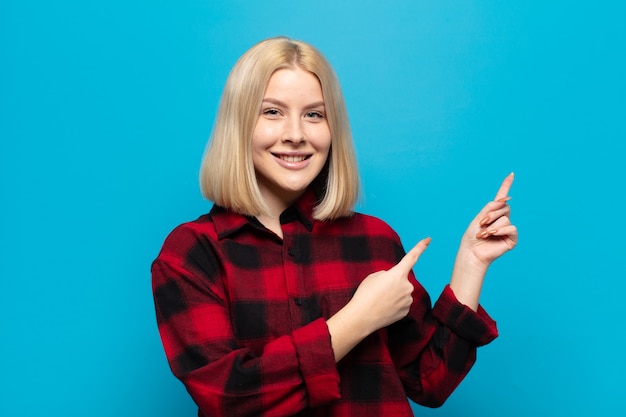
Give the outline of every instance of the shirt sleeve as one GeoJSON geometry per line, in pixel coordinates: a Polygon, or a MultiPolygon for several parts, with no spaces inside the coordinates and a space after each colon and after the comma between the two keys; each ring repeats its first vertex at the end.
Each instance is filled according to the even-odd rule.
{"type": "Polygon", "coordinates": [[[203,414],[213,416],[236,415],[241,416],[292,415],[308,407],[320,406],[339,398],[339,379],[326,321],[319,319],[286,335],[277,337],[266,344],[260,353],[238,345],[230,319],[231,313],[228,303],[227,292],[220,280],[220,263],[215,254],[204,253],[201,258],[212,259],[212,262],[197,263],[199,247],[206,252],[208,245],[198,245],[198,237],[185,228],[179,228],[170,234],[152,268],[153,292],[159,330],[167,358],[174,375],[182,381],[203,414]]]}
{"type": "Polygon", "coordinates": [[[447,285],[433,308],[429,297],[425,290],[415,279],[412,272],[410,276],[415,288],[413,305],[407,317],[388,328],[389,345],[392,356],[408,396],[417,403],[431,407],[437,407],[443,404],[469,371],[475,362],[477,347],[488,343],[498,336],[496,324],[481,307],[475,312],[458,301],[450,287],[447,285]]]}

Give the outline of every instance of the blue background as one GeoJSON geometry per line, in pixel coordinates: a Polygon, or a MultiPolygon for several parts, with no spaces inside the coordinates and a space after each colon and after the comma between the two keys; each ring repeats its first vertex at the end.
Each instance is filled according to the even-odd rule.
{"type": "Polygon", "coordinates": [[[625,416],[624,379],[626,372],[623,295],[626,288],[624,258],[624,142],[626,138],[626,7],[619,1],[403,1],[315,2],[199,1],[2,1],[0,15],[0,416],[192,416],[197,411],[179,382],[170,375],[158,337],[151,298],[149,267],[167,233],[176,225],[208,211],[211,205],[200,197],[196,177],[227,72],[242,53],[262,38],[283,34],[313,43],[326,54],[340,76],[351,117],[364,188],[360,210],[382,217],[398,231],[407,247],[428,234],[433,243],[414,270],[435,298],[447,281],[460,235],[472,217],[494,195],[502,178],[510,171],[517,173],[510,204],[522,238],[516,250],[496,262],[489,273],[481,301],[499,323],[500,339],[479,351],[479,362],[441,410],[415,407],[417,415],[450,416],[625,416]]]}

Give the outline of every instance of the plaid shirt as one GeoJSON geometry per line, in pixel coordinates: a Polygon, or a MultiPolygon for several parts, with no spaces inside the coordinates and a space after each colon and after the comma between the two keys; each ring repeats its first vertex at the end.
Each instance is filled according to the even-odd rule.
{"type": "Polygon", "coordinates": [[[448,286],[432,309],[429,295],[410,273],[410,279],[415,287],[413,304],[407,317],[370,335],[339,362],[335,362],[326,320],[347,304],[361,281],[372,272],[388,269],[400,260],[404,253],[398,235],[381,220],[360,214],[328,222],[313,220],[314,193],[309,190],[296,204],[281,215],[283,240],[267,229],[257,219],[233,213],[216,205],[210,213],[176,228],[168,237],[152,268],[154,295],[158,325],[167,358],[173,372],[184,384],[199,408],[199,416],[413,416],[407,397],[423,405],[438,406],[449,396],[475,362],[476,347],[492,341],[497,335],[496,325],[481,307],[477,313],[459,303],[448,286]]]}

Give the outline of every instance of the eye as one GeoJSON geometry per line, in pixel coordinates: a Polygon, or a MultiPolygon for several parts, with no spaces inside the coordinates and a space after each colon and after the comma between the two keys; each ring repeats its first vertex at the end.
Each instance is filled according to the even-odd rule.
{"type": "Polygon", "coordinates": [[[306,117],[312,119],[324,119],[324,115],[322,112],[318,111],[311,111],[307,113],[306,112],[306,117]]]}
{"type": "Polygon", "coordinates": [[[262,111],[262,114],[268,116],[272,117],[279,116],[280,114],[279,110],[278,110],[274,108],[267,108],[262,111]]]}

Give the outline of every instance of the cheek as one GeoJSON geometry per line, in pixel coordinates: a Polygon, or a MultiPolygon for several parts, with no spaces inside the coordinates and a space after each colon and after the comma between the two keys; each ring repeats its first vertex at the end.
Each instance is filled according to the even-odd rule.
{"type": "Polygon", "coordinates": [[[332,144],[332,139],[329,131],[328,134],[327,139],[324,143],[324,147],[326,155],[328,156],[328,153],[329,155],[332,144]]]}
{"type": "Polygon", "coordinates": [[[316,131],[312,132],[310,137],[315,139],[313,141],[315,146],[319,151],[328,153],[330,149],[332,141],[331,136],[330,129],[326,126],[322,127],[321,125],[316,131]]]}
{"type": "Polygon", "coordinates": [[[273,143],[275,135],[275,130],[272,126],[265,123],[259,122],[255,128],[253,133],[252,140],[252,146],[262,148],[273,143]]]}
{"type": "Polygon", "coordinates": [[[330,152],[331,147],[330,144],[330,140],[320,151],[324,153],[325,159],[328,159],[330,152]]]}

